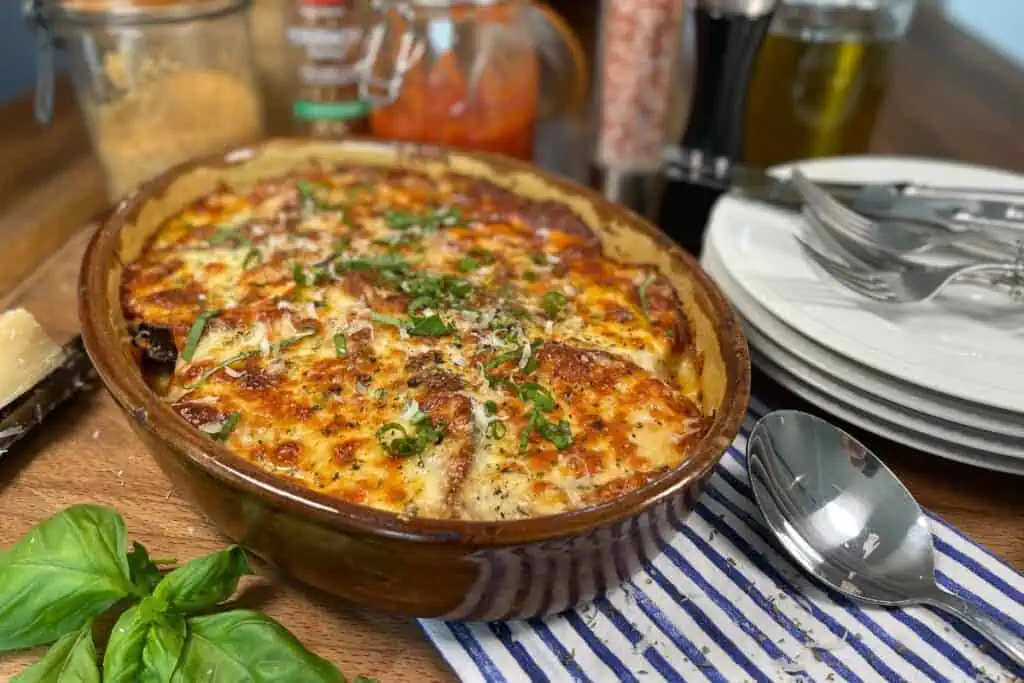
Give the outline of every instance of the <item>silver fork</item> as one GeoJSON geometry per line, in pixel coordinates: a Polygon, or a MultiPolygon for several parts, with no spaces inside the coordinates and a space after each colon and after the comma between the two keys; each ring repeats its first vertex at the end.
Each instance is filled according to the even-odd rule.
{"type": "MultiPolygon", "coordinates": [[[[963,229],[940,232],[916,231],[895,222],[887,222],[883,225],[864,217],[846,206],[809,180],[801,171],[794,169],[791,176],[794,186],[806,203],[822,221],[850,238],[866,244],[892,256],[914,256],[941,249],[958,249],[974,253],[980,253],[991,259],[1011,259],[1018,255],[1020,245],[998,239],[979,229],[963,229]]],[[[1024,231],[1019,237],[1024,240],[1024,231]]]]}
{"type": "Polygon", "coordinates": [[[899,270],[877,270],[844,262],[815,247],[801,237],[796,237],[805,253],[818,266],[841,285],[862,296],[878,301],[896,304],[925,302],[931,300],[950,285],[965,282],[990,285],[1007,284],[1017,287],[1024,286],[1024,267],[1018,264],[1002,263],[986,263],[964,266],[942,267],[919,266],[905,267],[899,270]]]}
{"type": "Polygon", "coordinates": [[[802,209],[802,215],[811,231],[824,246],[848,262],[852,261],[868,267],[885,270],[902,269],[914,263],[906,256],[901,254],[896,254],[853,236],[825,221],[808,205],[802,209]]]}

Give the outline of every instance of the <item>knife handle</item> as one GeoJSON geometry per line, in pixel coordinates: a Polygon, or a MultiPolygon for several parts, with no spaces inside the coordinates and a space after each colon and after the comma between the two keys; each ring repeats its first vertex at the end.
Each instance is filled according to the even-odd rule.
{"type": "Polygon", "coordinates": [[[698,0],[695,12],[696,44],[696,77],[692,111],[680,145],[685,149],[698,150],[709,160],[722,157],[734,161],[741,161],[743,152],[743,126],[747,93],[754,63],[773,15],[776,0],[698,0]]]}

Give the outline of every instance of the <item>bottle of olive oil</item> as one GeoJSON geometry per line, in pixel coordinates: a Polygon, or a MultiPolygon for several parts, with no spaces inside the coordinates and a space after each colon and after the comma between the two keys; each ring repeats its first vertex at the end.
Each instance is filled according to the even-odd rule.
{"type": "Polygon", "coordinates": [[[882,0],[860,3],[843,3],[832,0],[791,0],[781,3],[756,63],[747,100],[745,123],[745,158],[749,165],[768,166],[804,158],[861,153],[867,151],[877,115],[889,81],[893,52],[905,29],[913,3],[907,0],[882,0]]]}

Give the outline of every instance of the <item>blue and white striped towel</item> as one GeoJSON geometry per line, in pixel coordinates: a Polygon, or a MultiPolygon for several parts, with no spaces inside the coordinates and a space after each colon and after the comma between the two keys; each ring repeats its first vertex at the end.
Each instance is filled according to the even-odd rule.
{"type": "MultiPolygon", "coordinates": [[[[715,683],[787,681],[990,681],[997,683],[1024,681],[1024,671],[957,620],[926,608],[886,609],[860,605],[811,581],[776,548],[762,522],[749,488],[744,456],[748,423],[717,469],[699,503],[664,552],[620,588],[584,607],[546,618],[504,623],[421,621],[422,629],[464,682],[575,681],[611,682],[704,681],[715,683]]],[[[938,518],[932,517],[938,582],[1005,622],[1016,633],[1024,637],[1024,577],[938,518]]]]}

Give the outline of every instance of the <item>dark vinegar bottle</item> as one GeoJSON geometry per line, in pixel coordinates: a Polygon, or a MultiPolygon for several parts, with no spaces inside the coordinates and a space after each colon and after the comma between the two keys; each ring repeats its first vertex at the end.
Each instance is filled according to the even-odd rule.
{"type": "Polygon", "coordinates": [[[729,162],[742,161],[744,116],[747,92],[754,63],[772,18],[775,0],[698,0],[695,12],[696,46],[696,78],[690,118],[680,142],[677,160],[667,168],[659,218],[660,227],[683,247],[695,255],[700,254],[705,226],[712,207],[723,191],[704,183],[687,182],[687,169],[704,177],[707,169],[726,168],[729,162]]]}

